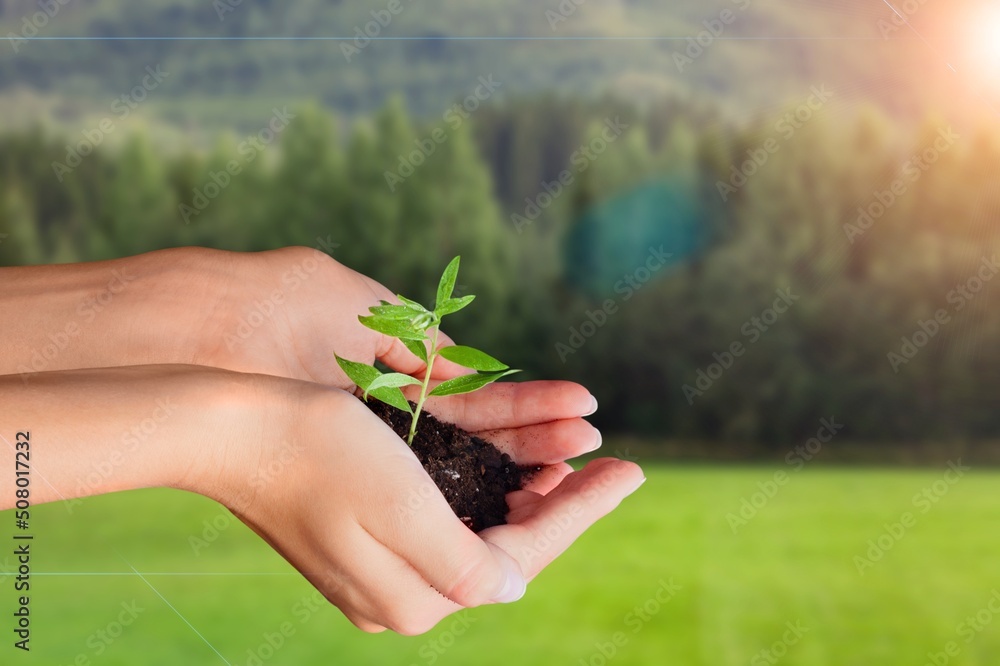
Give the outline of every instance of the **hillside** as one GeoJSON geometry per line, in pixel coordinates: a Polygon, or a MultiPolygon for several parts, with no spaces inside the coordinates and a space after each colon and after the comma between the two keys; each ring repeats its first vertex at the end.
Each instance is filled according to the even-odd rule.
{"type": "MultiPolygon", "coordinates": [[[[132,4],[113,0],[71,0],[37,29],[38,37],[117,38],[77,41],[10,41],[11,49],[0,58],[0,100],[29,91],[52,120],[67,122],[105,106],[141,81],[146,66],[161,65],[171,77],[141,110],[185,128],[252,127],[275,105],[317,100],[349,118],[381,106],[389,94],[402,94],[416,115],[437,116],[455,99],[470,94],[479,76],[491,74],[504,84],[497,98],[531,96],[543,90],[591,97],[610,94],[638,101],[670,95],[710,98],[737,118],[751,118],[805,96],[812,85],[825,84],[841,93],[841,102],[872,100],[901,118],[912,118],[934,106],[947,113],[968,110],[968,82],[946,70],[946,59],[906,29],[886,33],[884,27],[893,14],[887,5],[869,1],[757,0],[673,0],[666,9],[658,0],[591,0],[578,6],[570,2],[524,0],[472,3],[462,0],[400,0],[396,17],[384,11],[391,3],[298,2],[288,6],[275,2],[172,0],[132,4]],[[392,18],[385,27],[370,22],[368,32],[394,39],[371,42],[327,38],[350,37],[365,30],[373,11],[392,18]],[[707,40],[701,52],[684,39],[707,28],[720,34],[707,40]],[[141,40],[137,37],[209,37],[207,41],[141,40]]],[[[960,56],[949,44],[941,11],[952,17],[964,1],[942,9],[925,6],[911,20],[943,52],[960,56]]],[[[24,34],[39,6],[33,0],[0,0],[0,29],[4,35],[24,34]]],[[[16,122],[20,104],[5,115],[6,122],[16,122]]]]}

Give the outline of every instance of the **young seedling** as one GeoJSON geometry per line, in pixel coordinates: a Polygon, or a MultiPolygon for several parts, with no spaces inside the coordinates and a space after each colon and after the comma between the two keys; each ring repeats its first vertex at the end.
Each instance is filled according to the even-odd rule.
{"type": "Polygon", "coordinates": [[[335,357],[344,373],[362,390],[365,401],[370,396],[411,414],[412,419],[407,444],[412,445],[419,419],[427,397],[455,395],[473,392],[517,371],[481,351],[467,346],[454,346],[438,347],[439,328],[442,319],[465,308],[475,299],[474,295],[452,298],[461,258],[456,256],[446,268],[439,282],[435,307],[431,310],[416,302],[399,295],[400,305],[384,301],[378,306],[370,308],[371,316],[359,316],[360,323],[373,330],[398,339],[427,365],[422,379],[399,373],[383,373],[376,367],[335,357]],[[475,374],[462,376],[442,382],[432,390],[428,391],[434,364],[438,356],[475,371],[475,374]],[[408,385],[420,386],[420,392],[414,409],[406,399],[401,389],[408,385]]]}

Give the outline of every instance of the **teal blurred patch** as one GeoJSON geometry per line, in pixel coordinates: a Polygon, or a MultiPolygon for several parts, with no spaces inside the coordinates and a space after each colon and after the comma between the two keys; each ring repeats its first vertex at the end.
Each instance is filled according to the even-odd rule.
{"type": "MultiPolygon", "coordinates": [[[[662,252],[670,255],[663,268],[668,268],[683,263],[704,248],[708,240],[706,213],[702,209],[697,192],[680,182],[657,180],[599,204],[582,214],[572,225],[564,246],[564,257],[567,281],[595,297],[610,295],[617,281],[643,267],[652,252],[662,252]]],[[[659,269],[653,277],[660,280],[671,271],[659,269]]]]}

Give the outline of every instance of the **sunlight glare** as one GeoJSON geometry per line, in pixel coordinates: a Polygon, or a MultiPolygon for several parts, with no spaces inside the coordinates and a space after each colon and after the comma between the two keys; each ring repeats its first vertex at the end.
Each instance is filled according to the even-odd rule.
{"type": "Polygon", "coordinates": [[[1000,77],[1000,7],[993,6],[984,9],[976,19],[974,44],[977,64],[981,69],[980,73],[994,80],[1000,77]]]}

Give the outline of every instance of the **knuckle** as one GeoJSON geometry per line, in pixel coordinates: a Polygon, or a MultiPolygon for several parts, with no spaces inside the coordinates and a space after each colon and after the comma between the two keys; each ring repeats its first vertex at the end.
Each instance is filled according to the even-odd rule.
{"type": "Polygon", "coordinates": [[[402,613],[392,619],[388,626],[396,633],[400,635],[410,637],[419,636],[429,632],[435,627],[437,623],[433,618],[427,617],[421,614],[409,612],[410,613],[402,613]]]}
{"type": "Polygon", "coordinates": [[[388,630],[383,626],[362,616],[350,613],[345,613],[345,615],[350,622],[361,631],[368,634],[378,634],[383,633],[388,630]]]}
{"type": "Polygon", "coordinates": [[[460,569],[461,573],[454,578],[454,582],[448,590],[442,591],[447,598],[464,607],[469,608],[481,605],[489,601],[489,591],[498,578],[497,570],[484,560],[476,560],[467,563],[460,569]]]}

